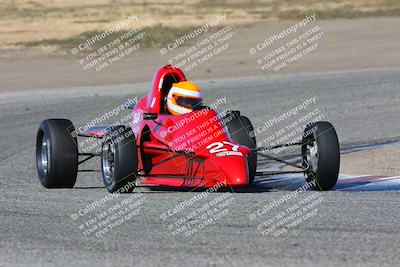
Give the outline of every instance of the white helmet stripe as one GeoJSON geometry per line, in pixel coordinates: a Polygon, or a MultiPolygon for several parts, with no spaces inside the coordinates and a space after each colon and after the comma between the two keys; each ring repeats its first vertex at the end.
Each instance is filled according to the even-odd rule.
{"type": "Polygon", "coordinates": [[[169,100],[167,104],[169,109],[180,114],[184,114],[192,111],[192,109],[190,109],[180,106],[174,104],[174,103],[170,101],[169,100]]]}
{"type": "Polygon", "coordinates": [[[177,87],[172,87],[169,92],[168,97],[172,97],[173,92],[174,93],[183,94],[181,95],[191,96],[195,98],[201,98],[201,93],[199,92],[194,91],[181,88],[177,87]]]}

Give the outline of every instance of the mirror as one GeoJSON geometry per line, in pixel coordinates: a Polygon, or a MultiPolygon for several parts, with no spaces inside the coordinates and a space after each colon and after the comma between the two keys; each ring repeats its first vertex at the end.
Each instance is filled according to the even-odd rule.
{"type": "Polygon", "coordinates": [[[158,114],[156,113],[144,113],[143,115],[143,119],[146,120],[154,120],[158,118],[158,114]]]}

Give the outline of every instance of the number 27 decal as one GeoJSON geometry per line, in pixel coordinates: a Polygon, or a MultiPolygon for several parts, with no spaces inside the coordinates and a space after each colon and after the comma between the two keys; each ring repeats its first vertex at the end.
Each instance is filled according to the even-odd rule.
{"type": "Polygon", "coordinates": [[[205,148],[212,154],[218,153],[217,154],[217,156],[229,156],[233,155],[242,156],[242,154],[241,152],[237,152],[239,148],[239,145],[236,145],[231,143],[227,141],[224,141],[220,142],[215,142],[211,144],[210,144],[205,148]],[[227,147],[225,146],[226,144],[227,146],[227,147]]]}

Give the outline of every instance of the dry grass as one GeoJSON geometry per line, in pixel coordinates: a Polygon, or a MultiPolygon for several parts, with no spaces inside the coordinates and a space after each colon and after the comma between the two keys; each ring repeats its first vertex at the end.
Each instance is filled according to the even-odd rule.
{"type": "Polygon", "coordinates": [[[307,14],[316,13],[319,19],[334,18],[352,18],[370,16],[398,16],[400,12],[400,0],[358,0],[350,1],[328,0],[324,1],[318,0],[305,1],[301,0],[197,0],[193,1],[171,0],[65,0],[2,0],[0,7],[0,47],[31,46],[52,46],[65,48],[75,39],[79,40],[86,37],[91,33],[105,30],[115,23],[130,15],[136,15],[139,19],[135,26],[139,25],[154,33],[156,38],[152,41],[148,41],[148,45],[154,45],[154,40],[161,42],[165,41],[165,38],[172,38],[182,31],[206,23],[209,19],[221,14],[226,14],[228,18],[228,23],[233,24],[263,20],[288,19],[295,19],[303,17],[307,14]]]}

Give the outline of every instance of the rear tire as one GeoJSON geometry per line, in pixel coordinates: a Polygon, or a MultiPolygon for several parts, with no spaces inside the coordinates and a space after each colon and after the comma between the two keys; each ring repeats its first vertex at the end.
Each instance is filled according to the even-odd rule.
{"type": "Polygon", "coordinates": [[[319,122],[308,124],[305,129],[302,145],[302,150],[303,166],[308,168],[305,174],[307,182],[315,181],[315,185],[310,188],[320,191],[326,191],[332,189],[336,184],[338,178],[340,163],[340,151],[339,144],[336,132],[331,123],[323,121],[319,122]]]}
{"type": "Polygon", "coordinates": [[[39,127],[37,134],[36,145],[36,161],[39,180],[44,187],[49,188],[71,188],[75,185],[78,167],[78,156],[77,139],[74,127],[71,121],[66,119],[49,119],[42,122],[39,127]]]}
{"type": "Polygon", "coordinates": [[[120,193],[132,192],[134,190],[138,166],[138,159],[136,141],[134,134],[130,128],[125,126],[117,126],[111,128],[104,137],[102,149],[102,156],[101,165],[103,177],[103,182],[108,191],[111,193],[118,191],[120,193]]]}
{"type": "MultiPolygon", "coordinates": [[[[238,115],[238,114],[233,113],[228,116],[234,116],[234,118],[226,123],[229,133],[232,139],[236,141],[240,144],[245,146],[251,149],[257,148],[255,135],[253,126],[251,122],[247,117],[238,115]]],[[[256,173],[257,161],[257,156],[255,153],[251,152],[248,156],[247,160],[248,164],[249,172],[249,186],[253,183],[256,173]]]]}

